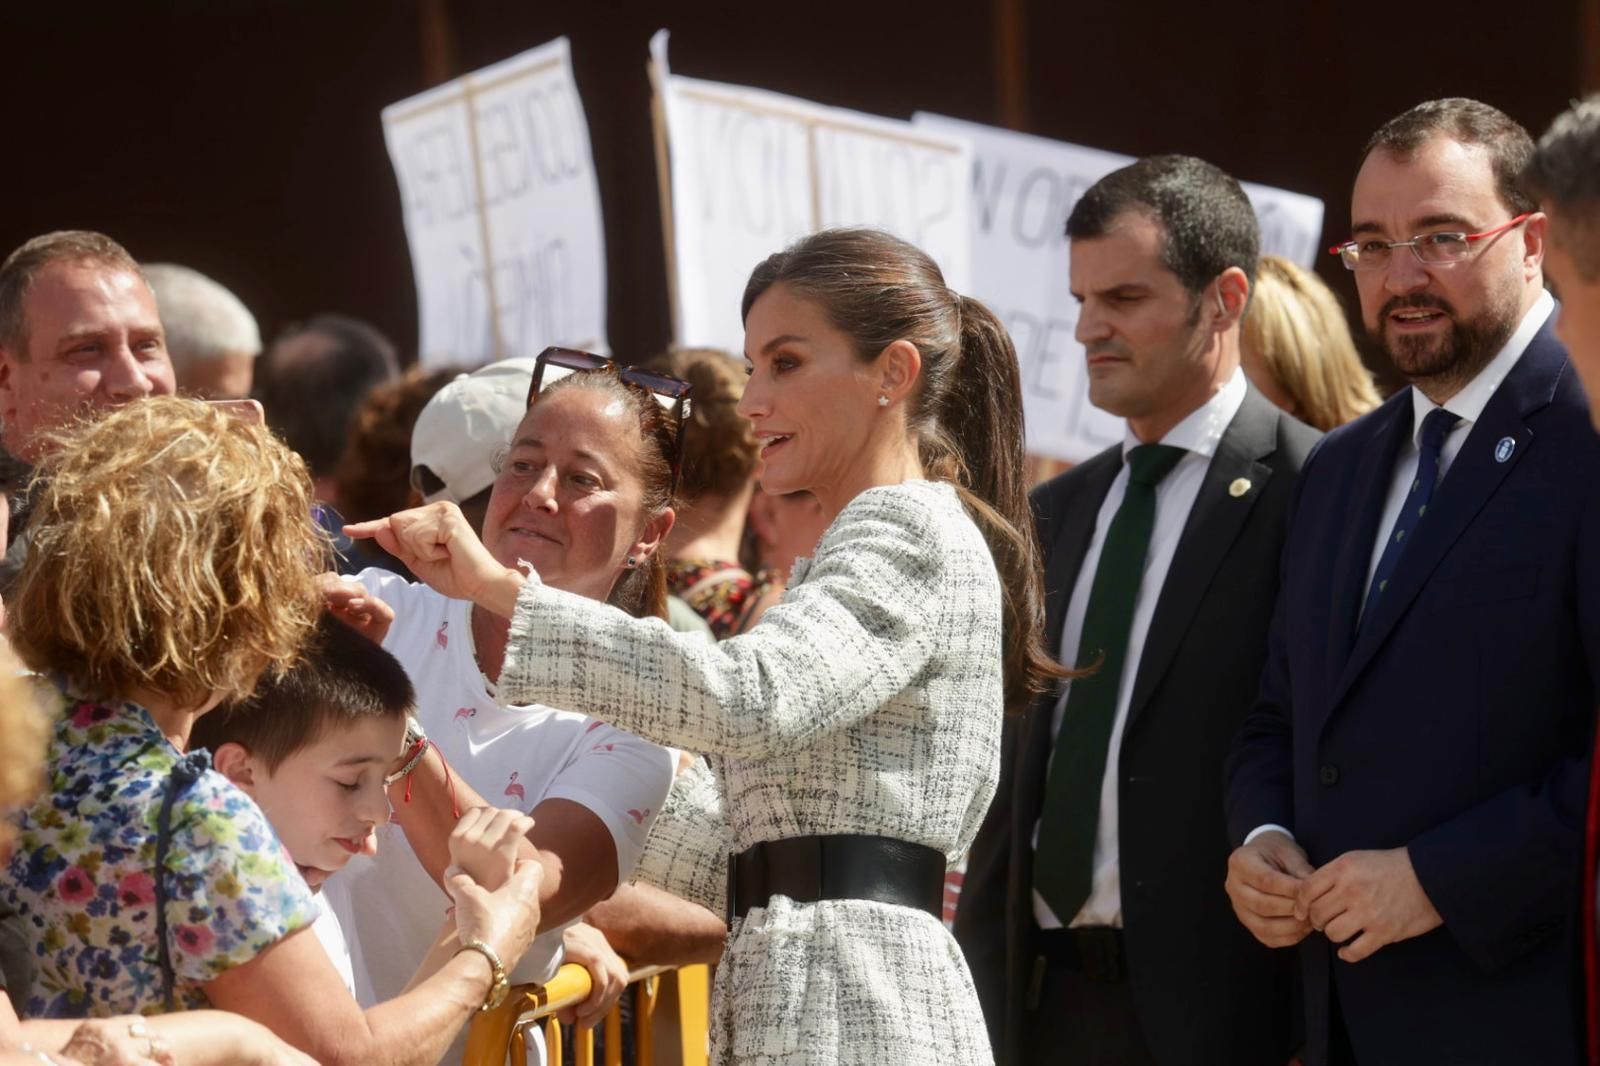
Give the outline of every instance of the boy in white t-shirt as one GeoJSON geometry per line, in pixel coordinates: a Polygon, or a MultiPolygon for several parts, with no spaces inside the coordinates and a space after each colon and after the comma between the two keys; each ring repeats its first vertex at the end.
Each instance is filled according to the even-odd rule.
{"type": "MultiPolygon", "coordinates": [[[[201,715],[191,735],[190,749],[209,748],[215,768],[257,801],[317,897],[320,913],[312,928],[354,997],[355,983],[350,952],[337,916],[321,894],[322,885],[355,856],[376,852],[376,828],[390,816],[385,779],[404,745],[407,718],[414,708],[414,691],[404,669],[387,651],[325,615],[301,662],[279,678],[265,678],[249,700],[201,715]]],[[[482,808],[466,813],[451,840],[451,860],[485,887],[498,887],[509,874],[519,839],[529,831],[533,820],[516,811],[482,808]]],[[[416,976],[423,977],[449,958],[449,953],[427,960],[416,976]]]]}

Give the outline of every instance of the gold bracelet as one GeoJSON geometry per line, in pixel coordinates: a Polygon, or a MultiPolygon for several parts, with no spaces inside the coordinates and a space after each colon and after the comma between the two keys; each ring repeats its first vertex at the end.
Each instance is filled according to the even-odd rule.
{"type": "Polygon", "coordinates": [[[500,1006],[505,1000],[509,992],[509,985],[507,973],[498,955],[491,946],[481,940],[474,939],[461,944],[456,954],[468,951],[477,951],[490,963],[492,971],[492,981],[483,1003],[479,1008],[479,1012],[487,1012],[500,1006]]]}

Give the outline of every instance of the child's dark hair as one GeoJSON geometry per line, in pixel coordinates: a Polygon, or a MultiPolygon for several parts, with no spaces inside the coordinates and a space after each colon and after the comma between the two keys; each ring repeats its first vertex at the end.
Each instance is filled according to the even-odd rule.
{"type": "Polygon", "coordinates": [[[278,678],[264,677],[253,694],[246,700],[220,706],[196,719],[190,738],[190,749],[207,748],[213,751],[226,742],[238,743],[273,771],[289,756],[319,740],[328,729],[370,718],[403,719],[415,705],[415,691],[402,665],[382,647],[325,613],[321,618],[300,662],[278,678]]]}

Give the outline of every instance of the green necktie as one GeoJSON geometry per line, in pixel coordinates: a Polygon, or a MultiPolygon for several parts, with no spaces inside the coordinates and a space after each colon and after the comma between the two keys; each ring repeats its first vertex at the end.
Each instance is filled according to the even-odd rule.
{"type": "Polygon", "coordinates": [[[1072,681],[1049,770],[1035,856],[1034,885],[1061,923],[1069,925],[1090,894],[1101,790],[1135,606],[1154,523],[1156,487],[1187,452],[1167,445],[1140,445],[1127,452],[1128,481],[1124,498],[1109,526],[1093,580],[1074,665],[1094,672],[1072,681]]]}

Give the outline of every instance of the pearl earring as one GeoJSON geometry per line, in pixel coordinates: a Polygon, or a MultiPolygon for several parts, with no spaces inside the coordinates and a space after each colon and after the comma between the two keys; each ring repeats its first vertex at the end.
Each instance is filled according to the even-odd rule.
{"type": "Polygon", "coordinates": [[[881,407],[887,407],[890,401],[886,394],[880,394],[877,399],[877,405],[881,407]]]}

